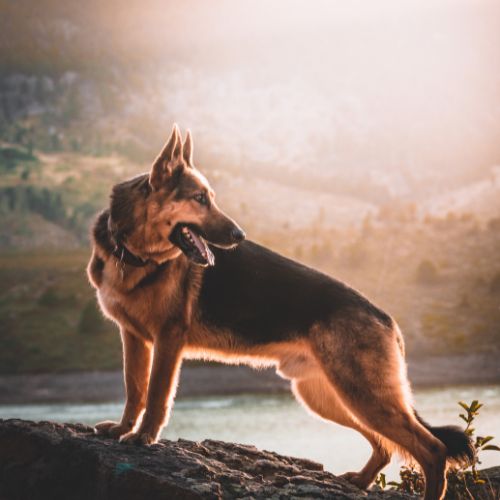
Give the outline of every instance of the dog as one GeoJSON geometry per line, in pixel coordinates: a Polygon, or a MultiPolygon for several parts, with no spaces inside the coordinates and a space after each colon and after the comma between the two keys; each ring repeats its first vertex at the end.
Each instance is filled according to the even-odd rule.
{"type": "Polygon", "coordinates": [[[294,395],[309,410],[322,418],[357,430],[370,442],[374,453],[360,472],[347,472],[343,477],[363,490],[367,489],[395,452],[415,458],[426,478],[425,500],[441,499],[446,489],[446,468],[449,463],[470,463],[474,457],[473,447],[467,435],[458,427],[433,427],[424,422],[413,409],[404,356],[403,338],[395,321],[361,294],[343,283],[245,239],[243,229],[217,206],[213,189],[193,163],[193,140],[189,130],[184,141],[176,124],[169,139],[148,173],[115,185],[112,190],[109,207],[98,216],[92,231],[93,251],[87,270],[103,313],[118,324],[123,345],[126,405],[120,422],[102,422],[96,425],[97,431],[125,442],[148,445],[156,442],[172,408],[181,363],[184,358],[214,360],[234,364],[244,363],[254,366],[275,366],[279,375],[290,380],[294,395]]]}

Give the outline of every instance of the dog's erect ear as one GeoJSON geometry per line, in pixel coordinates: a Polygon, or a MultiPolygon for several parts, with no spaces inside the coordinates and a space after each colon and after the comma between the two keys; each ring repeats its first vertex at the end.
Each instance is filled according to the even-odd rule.
{"type": "Polygon", "coordinates": [[[182,137],[180,132],[177,126],[175,126],[177,131],[177,141],[174,148],[173,153],[173,158],[177,159],[178,158],[179,158],[179,160],[182,155],[183,146],[182,143],[182,137]]]}
{"type": "Polygon", "coordinates": [[[186,138],[183,144],[182,153],[183,151],[183,157],[185,161],[189,166],[193,166],[193,152],[194,146],[192,136],[190,130],[187,130],[186,138]]]}
{"type": "Polygon", "coordinates": [[[168,179],[173,173],[175,165],[171,163],[173,159],[182,154],[182,141],[180,132],[177,124],[174,124],[171,136],[154,162],[150,173],[149,182],[153,189],[159,189],[168,179]]]}
{"type": "Polygon", "coordinates": [[[181,137],[179,129],[176,123],[175,125],[174,123],[171,135],[164,147],[156,159],[164,162],[168,162],[172,160],[175,155],[174,152],[177,144],[181,142],[181,137]]]}

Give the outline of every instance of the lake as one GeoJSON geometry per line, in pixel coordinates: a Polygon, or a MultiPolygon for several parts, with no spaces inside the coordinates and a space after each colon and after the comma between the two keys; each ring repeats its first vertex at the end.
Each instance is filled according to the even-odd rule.
{"type": "MultiPolygon", "coordinates": [[[[312,417],[289,395],[239,395],[234,396],[178,399],[169,424],[162,437],[174,440],[180,437],[197,441],[209,438],[255,445],[259,448],[294,456],[308,458],[324,464],[326,469],[337,474],[352,470],[359,470],[368,458],[371,450],[366,441],[356,432],[312,417]]],[[[475,426],[479,435],[495,435],[495,444],[500,444],[500,385],[417,390],[415,394],[416,408],[425,419],[435,425],[448,424],[461,424],[458,415],[461,409],[456,402],[460,400],[470,403],[475,398],[486,405],[481,409],[475,426]]],[[[38,405],[0,406],[0,418],[19,418],[33,420],[50,420],[62,422],[79,422],[90,424],[106,419],[117,420],[121,416],[122,403],[100,403],[96,404],[48,404],[38,405]]],[[[500,452],[487,451],[482,454],[482,468],[500,464],[500,452]]],[[[385,471],[390,478],[397,478],[398,462],[394,461],[385,471]]]]}

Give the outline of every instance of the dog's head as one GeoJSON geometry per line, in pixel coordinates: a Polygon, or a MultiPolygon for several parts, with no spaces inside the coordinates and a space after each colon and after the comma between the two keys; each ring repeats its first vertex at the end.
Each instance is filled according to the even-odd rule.
{"type": "Polygon", "coordinates": [[[110,218],[110,229],[116,240],[126,245],[129,250],[144,259],[150,259],[161,262],[174,258],[183,253],[192,261],[202,266],[214,265],[214,256],[207,243],[226,249],[234,247],[246,237],[243,230],[230,218],[220,210],[215,201],[215,194],[206,179],[193,165],[193,141],[189,130],[183,144],[178,127],[175,124],[170,138],[153,164],[149,174],[140,176],[115,186],[111,197],[110,218]]]}

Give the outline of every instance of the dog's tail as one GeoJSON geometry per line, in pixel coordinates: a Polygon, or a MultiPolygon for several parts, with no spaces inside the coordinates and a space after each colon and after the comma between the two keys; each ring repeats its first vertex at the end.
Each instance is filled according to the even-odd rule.
{"type": "Polygon", "coordinates": [[[442,442],[447,447],[447,458],[449,462],[458,465],[470,465],[475,462],[476,452],[472,440],[459,426],[441,426],[433,427],[421,418],[414,409],[414,414],[419,423],[423,425],[431,434],[442,442]]]}

